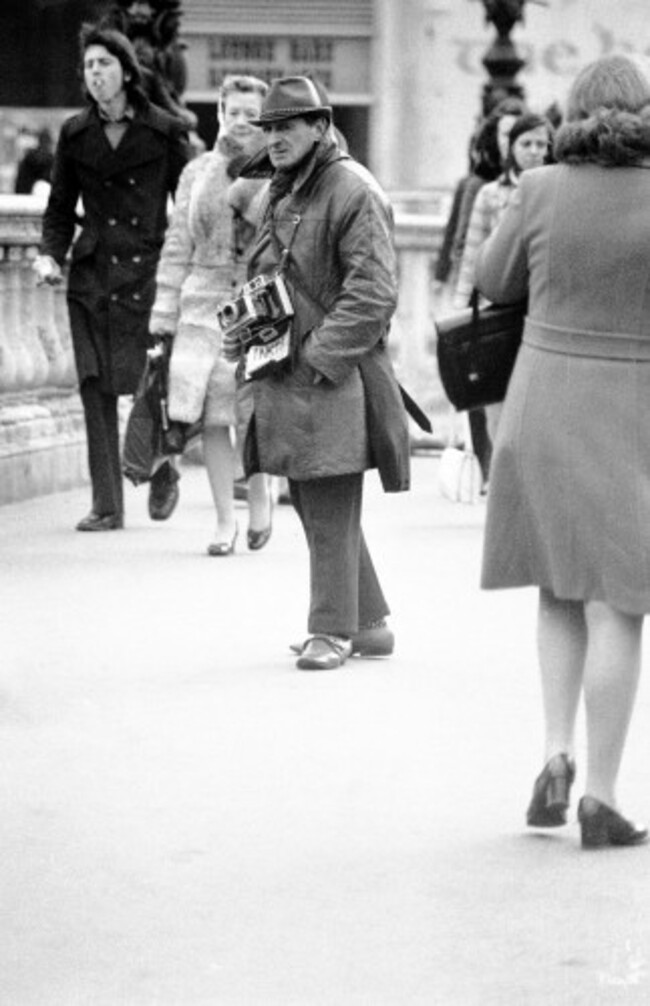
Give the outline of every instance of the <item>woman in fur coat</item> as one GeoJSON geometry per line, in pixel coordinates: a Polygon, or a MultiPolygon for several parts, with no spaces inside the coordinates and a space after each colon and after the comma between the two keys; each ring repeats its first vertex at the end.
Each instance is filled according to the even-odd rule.
{"type": "MultiPolygon", "coordinates": [[[[205,462],[216,510],[216,530],[207,552],[214,557],[233,554],[238,533],[234,509],[234,482],[238,468],[235,431],[242,423],[241,408],[246,396],[236,395],[235,366],[221,357],[221,333],[216,310],[235,296],[246,279],[246,249],[253,235],[265,188],[264,181],[239,182],[236,205],[231,205],[230,189],[239,164],[263,145],[262,132],[249,121],[259,116],[267,84],[251,76],[233,76],[225,78],[218,97],[219,136],[213,150],[190,162],[181,176],[173,216],[167,233],[157,273],[157,293],[151,319],[152,334],[171,333],[174,337],[170,369],[169,415],[172,419],[191,424],[202,418],[205,462]]],[[[259,549],[265,545],[271,534],[271,506],[268,476],[259,474],[249,479],[248,495],[249,507],[248,548],[259,549]]]]}

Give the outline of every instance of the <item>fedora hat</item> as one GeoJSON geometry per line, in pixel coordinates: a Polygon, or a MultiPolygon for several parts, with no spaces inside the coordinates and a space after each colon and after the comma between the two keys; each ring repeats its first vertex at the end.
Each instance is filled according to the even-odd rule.
{"type": "Polygon", "coordinates": [[[321,93],[313,81],[306,77],[296,76],[280,78],[273,81],[263,103],[261,113],[258,119],[252,120],[253,124],[261,126],[271,123],[298,117],[312,117],[316,115],[326,117],[329,122],[332,117],[332,106],[322,103],[321,93]]]}

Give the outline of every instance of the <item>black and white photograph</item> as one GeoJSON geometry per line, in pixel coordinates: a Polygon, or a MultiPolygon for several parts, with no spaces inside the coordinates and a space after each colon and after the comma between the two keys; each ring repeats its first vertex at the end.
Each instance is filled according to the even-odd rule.
{"type": "Polygon", "coordinates": [[[650,1002],[650,691],[644,617],[650,610],[650,6],[641,0],[0,0],[0,1006],[647,1006],[650,1002]]]}

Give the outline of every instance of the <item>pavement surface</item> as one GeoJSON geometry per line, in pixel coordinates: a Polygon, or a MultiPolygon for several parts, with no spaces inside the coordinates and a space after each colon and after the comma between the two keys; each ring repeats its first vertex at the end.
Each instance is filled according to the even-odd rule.
{"type": "MultiPolygon", "coordinates": [[[[204,470],[184,468],[179,508],[167,524],[154,524],[146,517],[146,489],[127,488],[127,530],[88,536],[71,530],[89,506],[85,488],[0,508],[0,918],[0,1005],[7,1006],[512,1006],[650,1003],[650,848],[582,852],[574,812],[568,827],[545,833],[525,829],[524,813],[542,757],[541,714],[535,656],[535,592],[481,593],[478,586],[484,505],[452,504],[440,496],[436,456],[415,456],[410,494],[384,496],[373,473],[367,480],[365,531],[392,608],[398,648],[390,660],[351,659],[339,672],[297,672],[288,644],[305,633],[308,556],[292,508],[276,507],[273,537],[265,550],[218,560],[204,555],[214,523],[204,470]]],[[[650,818],[650,688],[644,678],[623,768],[622,805],[634,817],[650,818]]],[[[581,731],[575,798],[583,782],[583,736],[581,731]]],[[[240,542],[245,539],[246,507],[240,503],[240,542]]]]}

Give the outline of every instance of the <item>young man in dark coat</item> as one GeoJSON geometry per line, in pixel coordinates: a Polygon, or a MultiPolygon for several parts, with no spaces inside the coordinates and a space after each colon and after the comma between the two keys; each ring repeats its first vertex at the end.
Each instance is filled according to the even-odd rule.
{"type": "MultiPolygon", "coordinates": [[[[118,395],[135,393],[145,365],[149,315],[155,292],[155,272],[167,222],[167,203],[191,154],[183,123],[150,104],[141,88],[141,72],[132,46],[126,37],[115,30],[85,26],[81,32],[82,68],[89,107],[63,124],[56,152],[50,196],[43,223],[43,240],[35,268],[40,281],[57,283],[77,226],[81,227],[73,245],[67,292],[71,330],[86,425],[92,493],[92,511],[76,525],[79,531],[105,531],[124,527],[123,491],[118,432],[118,395]]],[[[152,519],[167,519],[178,500],[177,472],[168,462],[159,468],[151,482],[149,508],[152,519]]]]}
{"type": "MultiPolygon", "coordinates": [[[[309,549],[311,590],[307,641],[299,646],[298,668],[319,670],[339,667],[353,652],[377,655],[393,652],[393,634],[384,621],[389,611],[360,528],[364,470],[378,466],[386,489],[396,490],[408,488],[408,428],[385,342],[398,296],[391,208],[373,175],[341,150],[331,128],[331,110],[309,78],[297,77],[274,80],[257,123],[266,131],[270,178],[269,207],[249,260],[248,277],[273,274],[281,262],[295,313],[291,321],[290,358],[254,381],[254,415],[248,434],[250,469],[288,477],[293,503],[303,525],[309,549]]],[[[225,353],[238,355],[239,334],[224,336],[225,353]]]]}

